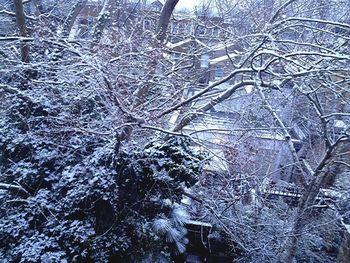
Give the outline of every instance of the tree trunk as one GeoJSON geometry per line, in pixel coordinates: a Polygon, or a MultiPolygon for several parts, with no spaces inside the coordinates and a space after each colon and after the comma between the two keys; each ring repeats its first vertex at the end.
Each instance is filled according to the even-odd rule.
{"type": "MultiPolygon", "coordinates": [[[[19,31],[19,35],[24,38],[26,38],[27,34],[25,22],[25,15],[24,13],[22,0],[14,0],[15,12],[16,16],[16,20],[19,31]]],[[[29,54],[30,52],[29,45],[26,41],[22,40],[21,43],[21,58],[22,62],[28,63],[30,62],[30,58],[29,54]]]]}
{"type": "MultiPolygon", "coordinates": [[[[162,42],[165,40],[167,28],[169,24],[170,19],[175,7],[179,0],[167,0],[162,9],[160,17],[158,21],[157,34],[157,41],[162,42]]],[[[138,107],[144,103],[145,99],[149,92],[150,84],[146,84],[136,92],[135,99],[133,105],[133,111],[138,107]]],[[[122,130],[119,136],[120,141],[128,140],[132,133],[132,126],[125,126],[122,130]]],[[[154,60],[150,62],[150,67],[151,71],[149,75],[148,79],[152,79],[156,71],[157,64],[157,60],[155,57],[154,60]]]]}
{"type": "Polygon", "coordinates": [[[337,258],[337,263],[346,263],[350,262],[350,233],[348,232],[346,232],[342,241],[341,248],[340,246],[339,252],[337,258]]]}
{"type": "Polygon", "coordinates": [[[92,40],[92,47],[100,42],[100,41],[102,37],[103,31],[107,23],[110,19],[111,18],[111,14],[110,10],[114,8],[115,8],[116,2],[116,0],[105,0],[104,4],[101,11],[100,12],[96,23],[93,29],[92,40]]]}
{"type": "Polygon", "coordinates": [[[63,30],[62,33],[63,37],[69,37],[71,30],[81,10],[83,9],[87,2],[87,0],[78,0],[74,6],[73,7],[66,19],[63,26],[63,30]]]}
{"type": "Polygon", "coordinates": [[[349,138],[344,137],[339,137],[337,141],[332,145],[328,149],[324,157],[319,164],[314,173],[314,177],[305,191],[301,197],[297,210],[296,218],[295,218],[291,233],[291,236],[287,242],[284,256],[281,262],[286,263],[293,263],[295,259],[297,252],[298,245],[298,241],[302,236],[302,232],[305,226],[310,215],[310,210],[311,206],[315,203],[317,195],[318,195],[321,189],[326,183],[326,182],[331,180],[337,175],[332,172],[331,167],[333,163],[335,157],[334,156],[342,150],[342,146],[349,142],[349,138]]]}
{"type": "Polygon", "coordinates": [[[157,32],[157,38],[159,42],[163,42],[165,40],[166,34],[167,29],[170,21],[170,18],[179,0],[167,0],[164,5],[162,10],[161,13],[160,17],[158,21],[157,32]]]}

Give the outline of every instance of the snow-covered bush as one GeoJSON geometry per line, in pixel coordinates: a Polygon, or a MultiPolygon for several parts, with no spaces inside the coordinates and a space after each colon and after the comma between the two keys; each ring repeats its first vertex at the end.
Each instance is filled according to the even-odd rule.
{"type": "Polygon", "coordinates": [[[54,112],[49,108],[33,115],[33,109],[24,101],[14,97],[13,106],[1,113],[4,121],[0,123],[0,182],[14,188],[0,191],[0,261],[31,262],[132,262],[140,260],[146,255],[162,259],[169,256],[173,252],[183,252],[186,243],[184,223],[188,220],[188,216],[179,205],[184,189],[194,184],[201,170],[203,158],[189,149],[189,142],[181,138],[156,139],[144,146],[121,151],[115,155],[113,138],[101,137],[89,134],[60,132],[56,134],[52,120],[56,116],[69,113],[60,109],[54,112]]]}

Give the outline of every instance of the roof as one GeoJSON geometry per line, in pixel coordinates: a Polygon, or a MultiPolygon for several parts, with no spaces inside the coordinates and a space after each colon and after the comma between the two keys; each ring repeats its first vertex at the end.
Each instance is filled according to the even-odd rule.
{"type": "Polygon", "coordinates": [[[233,57],[238,55],[238,52],[235,50],[233,53],[227,54],[223,56],[219,57],[209,60],[209,63],[212,65],[228,60],[233,57]]]}
{"type": "Polygon", "coordinates": [[[349,234],[350,234],[350,224],[345,224],[343,221],[342,223],[343,225],[346,229],[349,234]]]}
{"type": "Polygon", "coordinates": [[[194,220],[190,220],[186,222],[188,223],[186,224],[197,225],[211,228],[212,226],[212,224],[205,222],[198,221],[194,220]]]}
{"type": "Polygon", "coordinates": [[[209,49],[209,48],[206,44],[199,40],[195,38],[190,37],[176,43],[172,43],[168,42],[166,46],[170,49],[172,49],[186,44],[192,42],[192,41],[197,43],[202,46],[209,49]]]}
{"type": "Polygon", "coordinates": [[[214,45],[210,47],[210,50],[213,51],[217,51],[224,50],[228,48],[230,48],[236,46],[237,49],[240,46],[237,46],[237,43],[232,43],[228,44],[224,43],[220,43],[215,45],[214,45]]]}

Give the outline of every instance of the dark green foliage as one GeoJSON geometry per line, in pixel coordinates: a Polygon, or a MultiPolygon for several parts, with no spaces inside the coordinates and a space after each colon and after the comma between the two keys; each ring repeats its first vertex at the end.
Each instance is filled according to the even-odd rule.
{"type": "MultiPolygon", "coordinates": [[[[188,146],[188,142],[180,138],[171,138],[166,141],[156,141],[146,145],[143,151],[135,153],[131,155],[124,154],[117,168],[118,172],[118,183],[121,194],[120,198],[126,198],[125,202],[139,200],[141,197],[148,196],[149,201],[153,198],[160,198],[164,199],[171,198],[173,201],[180,202],[184,188],[184,186],[189,187],[193,185],[196,181],[202,165],[201,156],[193,152],[188,146]]],[[[149,209],[143,204],[143,210],[147,211],[149,209]]]]}
{"type": "Polygon", "coordinates": [[[83,135],[78,133],[53,135],[49,133],[51,124],[46,120],[41,122],[39,117],[16,111],[15,115],[28,123],[30,118],[35,118],[37,124],[29,130],[17,127],[23,123],[9,121],[1,127],[0,138],[0,182],[20,186],[26,191],[13,191],[1,190],[0,195],[0,261],[5,262],[75,262],[136,262],[146,255],[161,255],[168,256],[177,249],[181,251],[185,242],[183,222],[186,218],[179,205],[184,189],[194,184],[201,169],[203,158],[189,149],[189,142],[181,138],[159,139],[130,152],[120,152],[118,158],[114,157],[112,138],[106,139],[91,135],[83,135]],[[163,232],[155,230],[155,222],[160,219],[167,220],[169,227],[163,232]],[[61,144],[68,137],[71,144],[61,144]],[[164,235],[170,235],[168,242],[164,235]]]}

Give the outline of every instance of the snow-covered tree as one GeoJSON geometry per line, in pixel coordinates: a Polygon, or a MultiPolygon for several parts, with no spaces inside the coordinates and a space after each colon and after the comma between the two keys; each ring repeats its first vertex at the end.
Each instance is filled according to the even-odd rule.
{"type": "MultiPolygon", "coordinates": [[[[316,251],[327,246],[324,226],[331,228],[335,236],[341,220],[347,217],[348,210],[332,208],[318,214],[319,218],[315,221],[314,207],[324,189],[336,189],[349,170],[349,63],[349,1],[284,0],[278,1],[219,1],[215,9],[200,13],[190,22],[193,45],[184,52],[174,53],[175,38],[166,30],[173,21],[174,9],[178,1],[168,0],[159,12],[138,1],[1,1],[0,21],[6,21],[6,31],[0,31],[0,98],[0,146],[1,248],[0,256],[5,261],[37,262],[50,255],[53,261],[108,260],[116,259],[134,262],[146,254],[148,260],[167,258],[173,249],[183,252],[186,244],[184,224],[189,217],[179,203],[185,193],[203,208],[207,218],[219,224],[228,239],[240,249],[245,260],[302,261],[304,254],[316,262],[321,254],[316,251]],[[271,182],[299,189],[299,204],[293,208],[281,201],[275,202],[266,199],[263,190],[271,182]],[[212,178],[201,176],[203,159],[194,149],[206,149],[217,159],[222,159],[226,170],[212,178]],[[216,64],[226,62],[214,81],[198,83],[204,74],[213,74],[216,64]],[[219,50],[221,57],[208,59],[208,65],[200,68],[198,61],[219,50]],[[262,151],[262,137],[271,141],[269,151],[262,151]],[[189,194],[186,189],[193,186],[199,178],[196,195],[189,194]],[[217,32],[203,43],[202,32],[217,32]],[[323,226],[319,234],[315,230],[317,225],[323,226]],[[279,227],[270,227],[270,220],[279,227]],[[267,243],[272,249],[264,250],[267,243]],[[209,118],[213,123],[205,126],[209,118]],[[218,126],[227,119],[225,126],[218,126]]],[[[337,196],[336,205],[345,201],[337,196]]]]}

